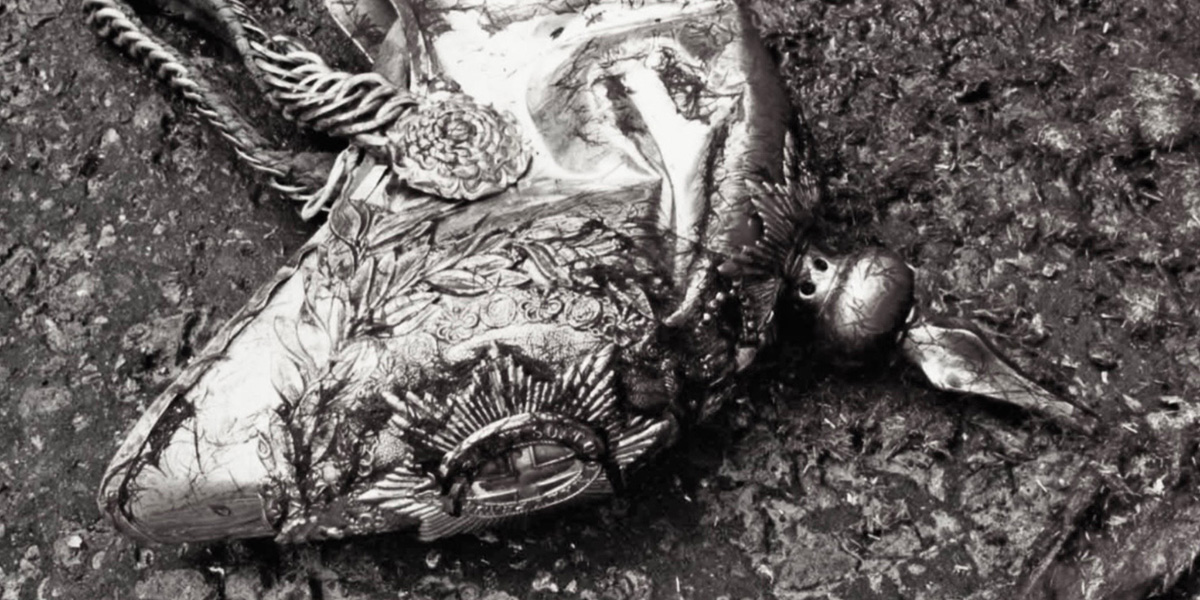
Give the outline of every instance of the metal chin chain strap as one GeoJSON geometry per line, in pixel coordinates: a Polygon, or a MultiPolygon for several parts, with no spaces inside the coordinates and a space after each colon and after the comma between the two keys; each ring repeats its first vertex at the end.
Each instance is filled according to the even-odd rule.
{"type": "Polygon", "coordinates": [[[428,82],[423,85],[428,91],[420,94],[399,89],[380,74],[339,72],[292,37],[268,35],[237,0],[222,0],[215,11],[225,34],[268,99],[287,118],[313,130],[349,140],[351,145],[331,162],[327,156],[271,150],[267,140],[190,67],[174,48],[150,32],[123,0],[83,0],[88,24],[180,93],[198,113],[232,143],[237,154],[251,168],[267,176],[271,187],[293,201],[302,203],[301,216],[309,220],[331,204],[348,172],[366,152],[387,160],[398,177],[414,190],[448,200],[474,200],[500,192],[514,184],[527,169],[532,156],[513,118],[456,91],[452,83],[428,82]]]}

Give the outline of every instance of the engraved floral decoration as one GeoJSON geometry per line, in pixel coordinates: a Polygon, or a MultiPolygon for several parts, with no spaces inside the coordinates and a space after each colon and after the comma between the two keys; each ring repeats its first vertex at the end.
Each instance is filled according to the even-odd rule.
{"type": "MultiPolygon", "coordinates": [[[[313,247],[315,270],[304,274],[305,299],[298,319],[277,321],[274,332],[283,352],[273,369],[272,382],[281,400],[273,419],[273,439],[286,441],[275,448],[265,444],[259,456],[275,475],[273,485],[262,493],[269,503],[268,517],[280,523],[280,540],[316,539],[393,528],[377,519],[431,519],[440,509],[441,493],[419,500],[407,494],[428,488],[428,473],[394,471],[381,498],[395,498],[410,509],[375,510],[375,504],[348,506],[343,499],[371,481],[381,438],[399,436],[415,447],[422,446],[411,436],[434,435],[441,429],[430,424],[389,422],[386,416],[413,399],[403,390],[401,405],[387,395],[394,383],[386,374],[396,371],[381,340],[401,338],[419,330],[453,343],[467,339],[476,328],[509,325],[523,318],[543,323],[563,318],[566,326],[595,328],[605,311],[599,297],[625,298],[633,292],[613,282],[580,295],[569,305],[552,289],[573,281],[573,271],[561,263],[564,254],[580,264],[604,264],[603,257],[620,246],[609,239],[620,234],[585,223],[585,235],[559,233],[554,219],[512,230],[477,229],[450,240],[436,241],[433,221],[411,222],[381,208],[346,200],[335,206],[329,218],[330,240],[313,247]]],[[[569,369],[562,379],[529,383],[540,408],[553,411],[567,410],[570,420],[602,428],[615,464],[623,467],[656,443],[666,425],[658,421],[617,418],[609,386],[613,377],[607,354],[569,369]],[[575,376],[597,387],[577,388],[575,376]],[[598,404],[576,403],[602,397],[598,404]]],[[[506,392],[504,397],[467,394],[445,406],[465,410],[499,411],[515,418],[529,411],[498,407],[516,399],[506,392]]],[[[456,521],[426,526],[426,535],[435,537],[481,523],[456,521]]],[[[596,484],[555,492],[569,496],[608,490],[599,479],[596,484]]],[[[515,436],[528,429],[519,418],[507,424],[515,436]]],[[[642,320],[637,307],[628,318],[630,326],[642,320]]],[[[422,397],[421,407],[448,400],[422,397]]]]}
{"type": "Polygon", "coordinates": [[[438,338],[454,343],[465,341],[471,338],[480,322],[480,317],[474,305],[468,304],[452,304],[444,307],[434,322],[435,334],[438,338]]]}
{"type": "Polygon", "coordinates": [[[463,94],[435,91],[423,102],[400,117],[387,132],[393,170],[412,188],[448,199],[474,200],[500,192],[517,181],[529,166],[531,154],[514,119],[463,94]]]}

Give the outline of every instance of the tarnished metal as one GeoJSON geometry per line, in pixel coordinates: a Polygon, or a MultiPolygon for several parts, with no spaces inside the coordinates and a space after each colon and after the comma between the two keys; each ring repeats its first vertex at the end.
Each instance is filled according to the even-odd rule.
{"type": "Polygon", "coordinates": [[[486,527],[565,503],[605,495],[622,486],[629,472],[674,441],[682,424],[706,418],[731,396],[764,347],[785,336],[805,336],[854,362],[875,354],[900,353],[921,367],[935,386],[1015,403],[1072,427],[1087,427],[1086,416],[1022,376],[969,327],[928,318],[915,309],[912,272],[897,255],[875,248],[836,258],[809,248],[810,211],[819,190],[796,150],[795,120],[779,78],[743,8],[731,1],[669,2],[359,2],[329,1],[332,14],[393,84],[427,93],[430,81],[443,81],[507,115],[533,156],[527,168],[512,161],[504,138],[484,156],[455,155],[455,136],[489,136],[480,123],[433,118],[439,133],[419,145],[411,135],[395,137],[411,159],[423,164],[436,150],[472,166],[459,178],[486,175],[505,185],[475,202],[449,202],[439,185],[416,186],[395,159],[351,145],[326,190],[333,202],[326,225],[229,322],[134,427],[104,476],[99,503],[123,530],[145,541],[168,542],[263,536],[292,541],[408,529],[426,540],[486,527]],[[783,307],[810,313],[812,330],[782,330],[776,316],[783,307]]]}

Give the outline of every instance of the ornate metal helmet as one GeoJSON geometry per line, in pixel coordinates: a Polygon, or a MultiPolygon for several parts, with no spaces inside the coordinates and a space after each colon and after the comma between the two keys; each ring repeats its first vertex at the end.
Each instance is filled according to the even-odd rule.
{"type": "Polygon", "coordinates": [[[269,96],[293,119],[351,140],[320,189],[305,191],[233,114],[112,0],[85,0],[91,22],[182,90],[255,167],[272,174],[277,188],[305,198],[309,214],[331,204],[327,223],[228,323],[137,423],[104,476],[99,503],[124,531],[163,543],[266,535],[289,541],[413,528],[426,540],[488,526],[619,488],[629,471],[674,440],[680,425],[710,416],[776,333],[776,308],[784,301],[808,308],[815,318],[814,339],[851,358],[898,347],[941,388],[993,396],[1079,426],[1078,412],[1023,377],[967,327],[929,322],[913,309],[913,273],[895,253],[869,249],[840,259],[807,250],[808,224],[818,187],[796,158],[791,113],[778,77],[745,13],[731,0],[672,2],[487,2],[365,0],[328,3],[335,18],[375,60],[376,74],[335,73],[292,39],[268,37],[234,0],[208,2],[269,96]]]}
{"type": "Polygon", "coordinates": [[[387,35],[355,39],[373,51],[381,75],[421,99],[453,93],[436,111],[410,111],[386,136],[390,152],[352,147],[325,193],[334,200],[327,223],[221,332],[147,412],[115,457],[102,486],[101,503],[125,531],[161,542],[270,535],[297,540],[413,527],[428,539],[489,525],[572,500],[610,493],[633,467],[674,438],[679,422],[711,413],[767,335],[786,264],[804,225],[803,212],[785,191],[791,113],[773,69],[746,17],[734,1],[634,3],[613,0],[577,8],[571,3],[489,3],[486,8],[453,2],[359,3],[355,13],[333,11],[342,23],[373,24],[387,35]],[[477,119],[451,104],[460,92],[506,116],[477,119]],[[507,169],[497,188],[483,194],[473,181],[496,172],[507,169]],[[508,157],[530,152],[529,166],[493,155],[475,156],[481,147],[508,157]],[[452,166],[440,180],[426,159],[435,154],[452,166]]]}

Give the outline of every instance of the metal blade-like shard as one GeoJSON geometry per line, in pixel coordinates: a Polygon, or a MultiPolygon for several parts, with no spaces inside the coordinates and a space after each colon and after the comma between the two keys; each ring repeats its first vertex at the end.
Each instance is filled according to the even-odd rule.
{"type": "Polygon", "coordinates": [[[1090,430],[1094,426],[1091,417],[1075,406],[1060,399],[1022,374],[970,326],[957,323],[936,324],[928,322],[919,322],[908,329],[902,343],[903,355],[920,368],[933,386],[943,390],[982,396],[1045,415],[1059,424],[1075,429],[1090,430]]]}

